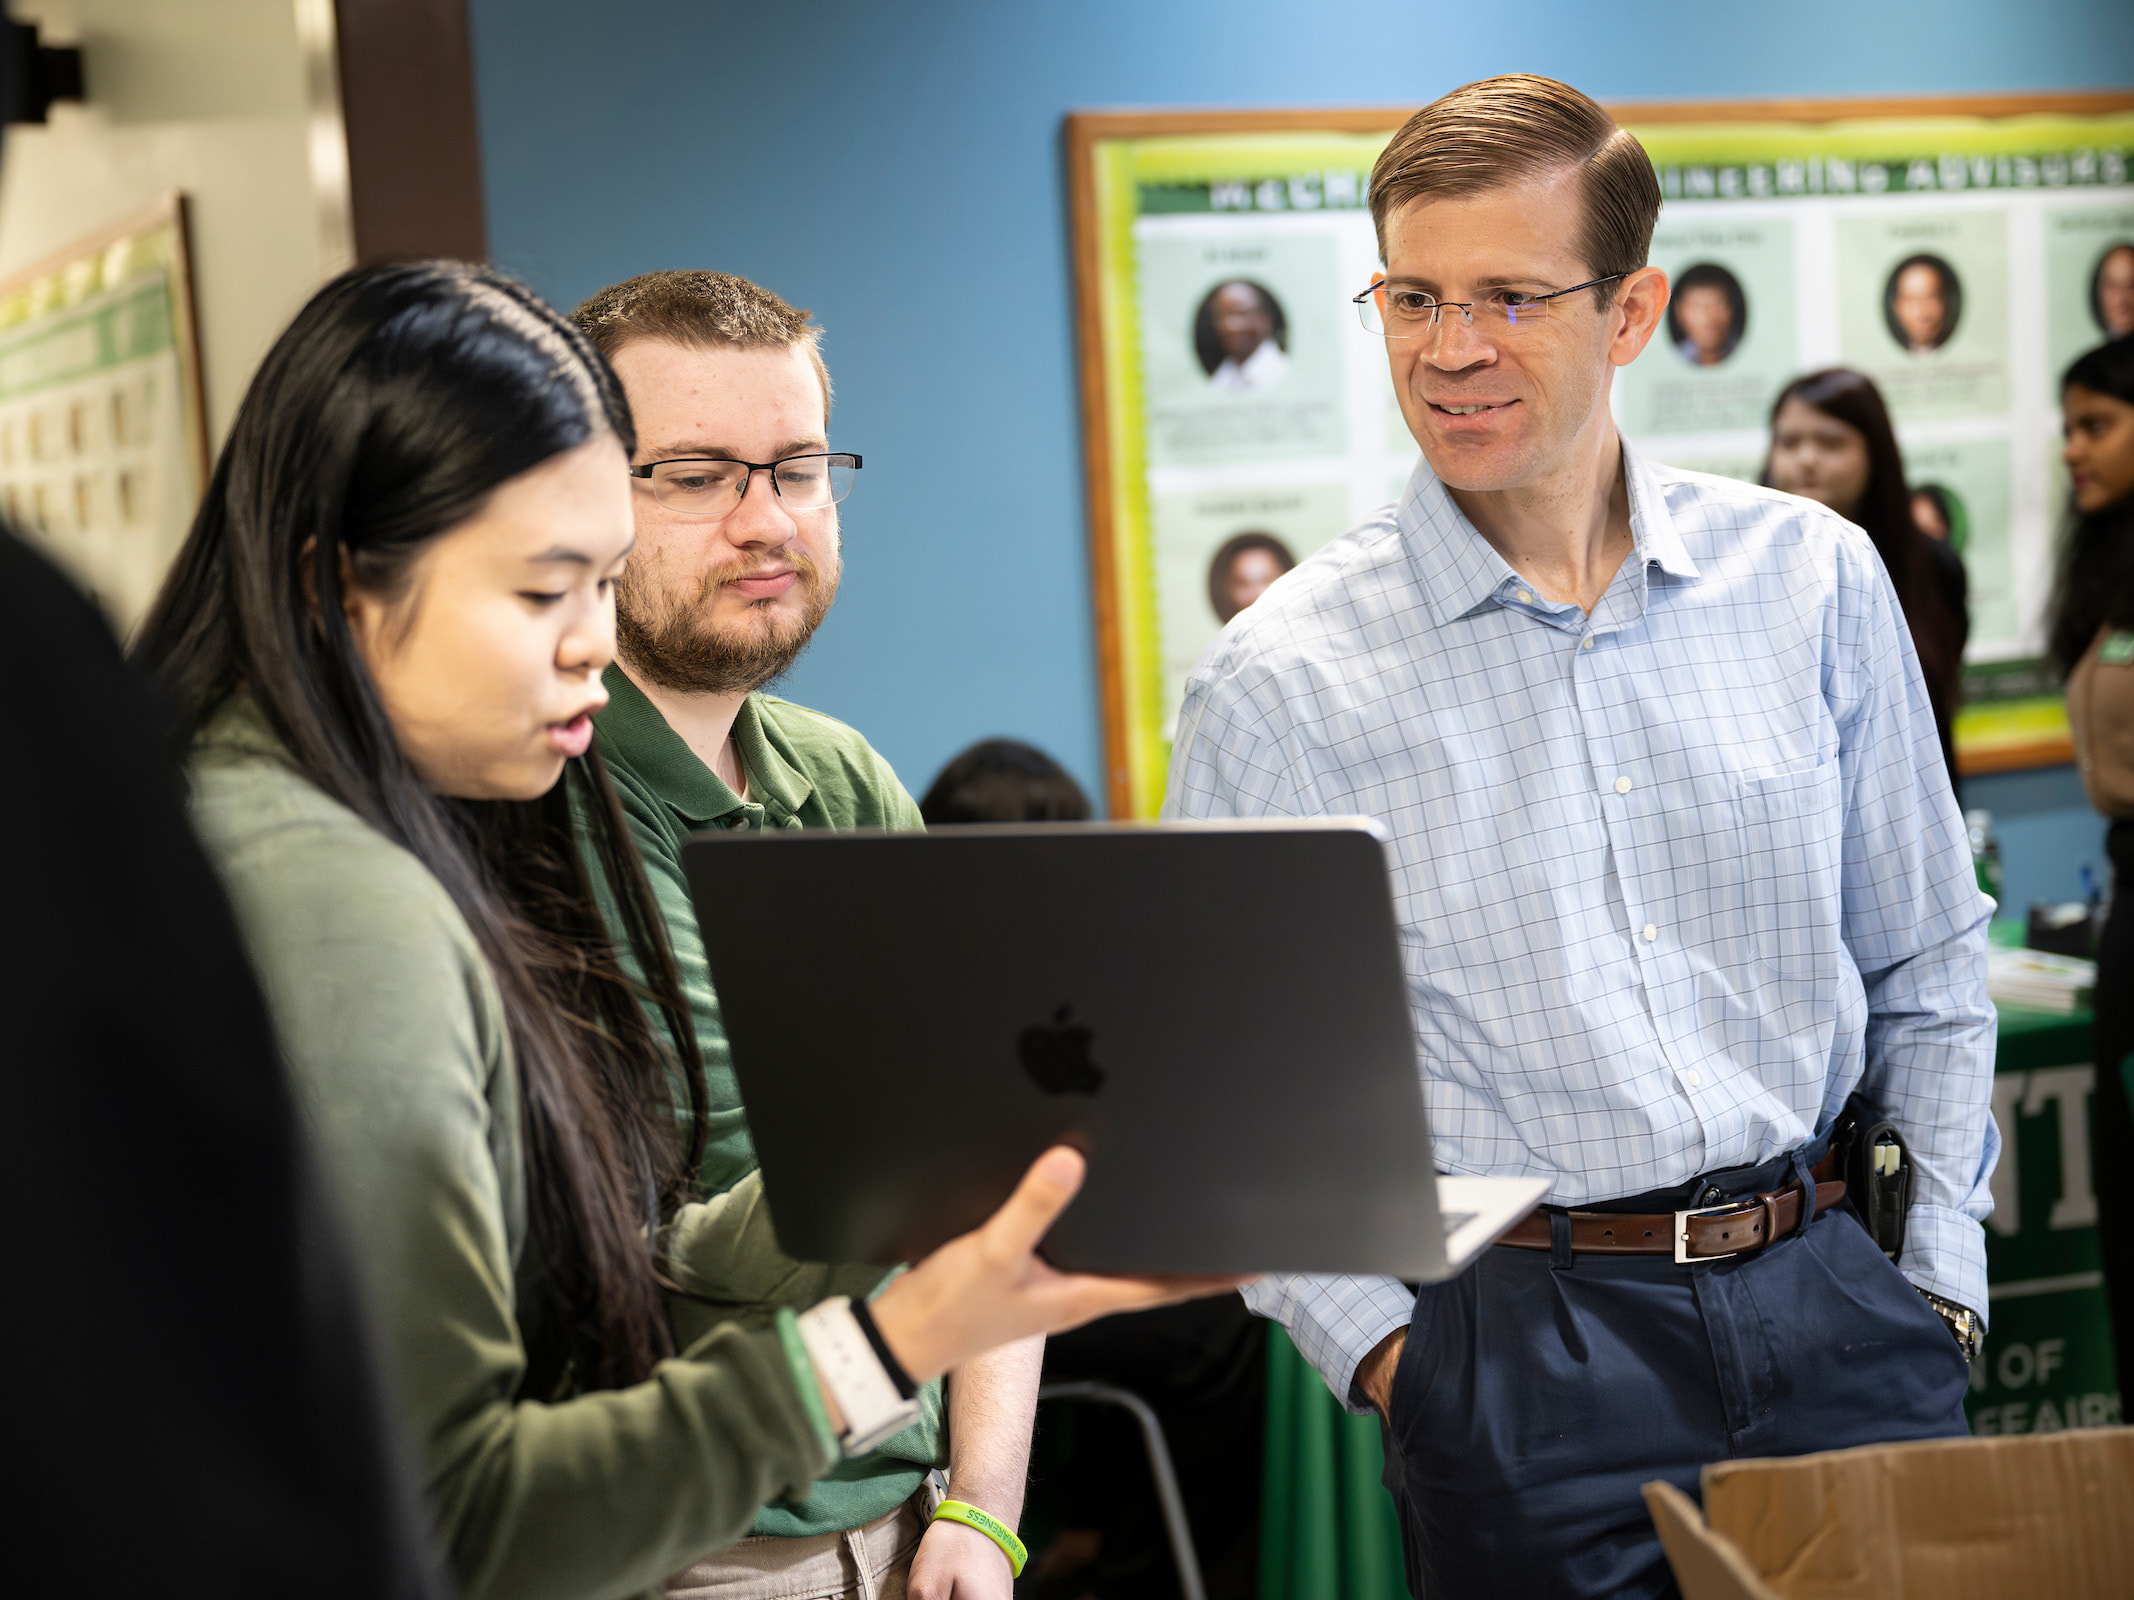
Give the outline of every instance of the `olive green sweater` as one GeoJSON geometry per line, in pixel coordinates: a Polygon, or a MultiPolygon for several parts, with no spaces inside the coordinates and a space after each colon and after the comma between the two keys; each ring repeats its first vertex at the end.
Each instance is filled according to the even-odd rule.
{"type": "Polygon", "coordinates": [[[254,703],[241,695],[222,707],[195,743],[194,819],[229,890],[367,1284],[406,1434],[417,1451],[440,1546],[466,1600],[583,1600],[656,1591],[666,1576],[743,1535],[767,1501],[803,1501],[836,1452],[786,1309],[865,1285],[779,1255],[753,1180],[677,1215],[664,1238],[671,1274],[692,1296],[671,1301],[679,1356],[638,1386],[540,1403],[519,1394],[524,1367],[519,1296],[528,1204],[517,1089],[498,989],[465,921],[432,874],[297,772],[254,703]]]}

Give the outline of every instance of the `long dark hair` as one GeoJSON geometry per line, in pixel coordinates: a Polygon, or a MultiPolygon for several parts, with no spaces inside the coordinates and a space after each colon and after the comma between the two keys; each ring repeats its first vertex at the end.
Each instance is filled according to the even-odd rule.
{"type": "Polygon", "coordinates": [[[705,1144],[706,1096],[700,1058],[665,929],[598,754],[572,761],[548,796],[526,803],[457,801],[431,793],[404,757],[342,610],[342,557],[363,590],[393,594],[417,557],[508,480],[606,431],[633,449],[634,430],[619,384],[575,328],[523,287],[479,265],[416,261],[354,270],[322,288],[272,348],[249,389],[188,537],[134,652],[178,700],[187,736],[235,691],[248,692],[310,780],[426,865],[465,916],[502,995],[523,1105],[529,1193],[528,1371],[522,1391],[530,1397],[637,1382],[671,1349],[649,1234],[684,1193],[705,1144]],[[616,960],[572,826],[575,794],[587,839],[672,1042],[668,1053],[616,960]],[[686,1153],[675,1136],[674,1079],[685,1085],[690,1127],[686,1153]]]}
{"type": "MultiPolygon", "coordinates": [[[[1876,385],[1867,376],[1847,368],[1829,368],[1797,377],[1782,390],[1769,413],[1774,439],[1778,416],[1788,401],[1798,401],[1855,429],[1865,440],[1870,468],[1867,484],[1849,519],[1867,533],[1886,569],[1909,628],[1938,724],[1945,729],[1953,719],[1961,681],[1960,636],[1963,619],[1952,617],[1934,586],[1927,537],[1914,523],[1903,462],[1888,409],[1876,385]]],[[[1762,480],[1771,482],[1768,454],[1762,480]]]]}
{"type": "MultiPolygon", "coordinates": [[[[2070,506],[2053,596],[2048,608],[2050,653],[2064,675],[2080,660],[2102,625],[2134,629],[2134,496],[2124,496],[2117,502],[2085,514],[2070,506]]],[[[2080,387],[2134,406],[2134,335],[2126,335],[2085,352],[2066,370],[2061,389],[2080,387]]]]}

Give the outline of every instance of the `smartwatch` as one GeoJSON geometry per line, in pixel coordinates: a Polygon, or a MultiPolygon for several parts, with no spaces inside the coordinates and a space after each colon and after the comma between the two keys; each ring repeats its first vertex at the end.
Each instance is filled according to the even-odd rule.
{"type": "Polygon", "coordinates": [[[864,1456],[918,1420],[921,1412],[914,1383],[882,1339],[863,1303],[838,1295],[820,1303],[798,1317],[797,1328],[820,1382],[842,1414],[847,1429],[840,1442],[845,1457],[864,1456]]]}

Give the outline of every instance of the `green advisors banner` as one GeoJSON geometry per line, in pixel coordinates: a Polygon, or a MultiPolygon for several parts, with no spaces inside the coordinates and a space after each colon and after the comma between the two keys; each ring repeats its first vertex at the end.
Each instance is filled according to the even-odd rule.
{"type": "MultiPolygon", "coordinates": [[[[1642,451],[1673,464],[1753,479],[1761,475],[1770,407],[1793,376],[1841,363],[1871,374],[1888,398],[1911,469],[1937,491],[1972,584],[1972,667],[2035,661],[2064,486],[2056,477],[2058,375],[2078,351],[2134,326],[2134,110],[2074,115],[2042,105],[2038,115],[1812,117],[1758,107],[1681,122],[1654,108],[1623,114],[1654,159],[1666,199],[1652,253],[1675,287],[1663,328],[1615,385],[1618,424],[1642,451]]],[[[1399,114],[1319,113],[1096,113],[1072,119],[1086,432],[1111,807],[1117,815],[1152,815],[1162,798],[1174,722],[1187,673],[1226,623],[1276,575],[1395,499],[1417,456],[1391,392],[1383,341],[1363,331],[1349,303],[1378,264],[1367,177],[1399,114]]],[[[1956,740],[1973,766],[2066,758],[2065,723],[2054,684],[2014,701],[1987,697],[2018,677],[1986,672],[1956,740]]]]}

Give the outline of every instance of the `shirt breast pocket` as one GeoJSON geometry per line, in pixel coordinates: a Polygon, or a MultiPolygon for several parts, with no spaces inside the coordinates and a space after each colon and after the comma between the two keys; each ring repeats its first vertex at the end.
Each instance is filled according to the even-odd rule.
{"type": "Polygon", "coordinates": [[[1744,907],[1747,937],[1762,978],[1776,987],[1782,1008],[1806,1008],[1793,1022],[1807,1023],[1826,1000],[1834,1003],[1841,915],[1841,873],[1844,824],[1840,767],[1833,761],[1740,778],[1736,793],[1745,882],[1744,907]]]}

